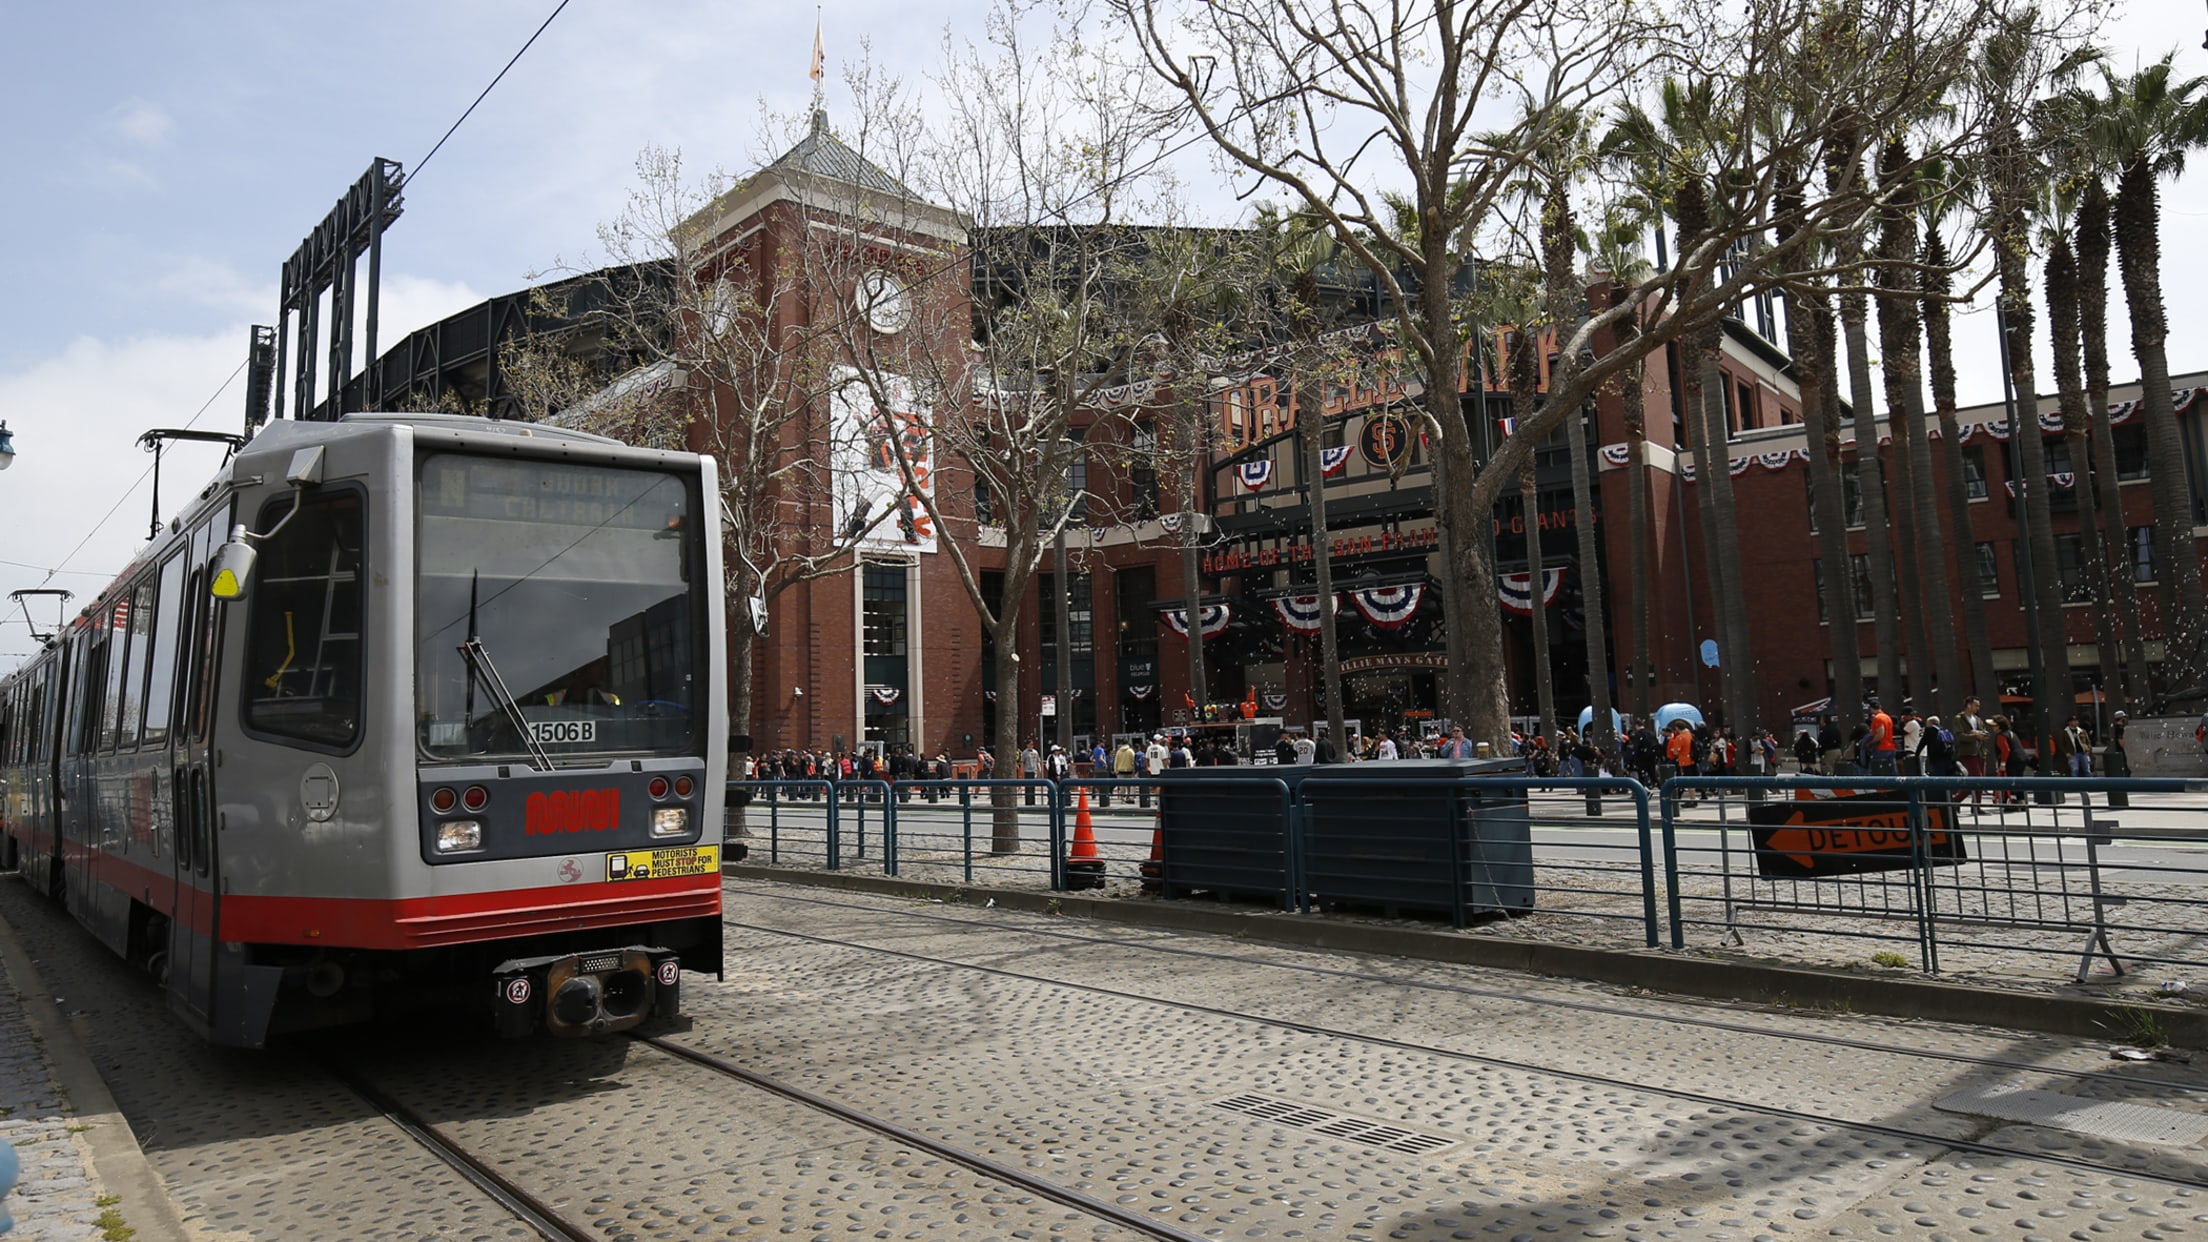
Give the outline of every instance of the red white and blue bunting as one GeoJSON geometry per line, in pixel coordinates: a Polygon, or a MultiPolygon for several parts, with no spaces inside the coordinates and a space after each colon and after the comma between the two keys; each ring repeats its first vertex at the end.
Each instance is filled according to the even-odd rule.
{"type": "Polygon", "coordinates": [[[1237,464],[1234,469],[1238,480],[1245,489],[1253,491],[1262,490],[1272,478],[1273,464],[1269,458],[1265,458],[1237,464]]]}
{"type": "MultiPolygon", "coordinates": [[[[1754,464],[1771,471],[1785,470],[1795,461],[1808,461],[1807,450],[1797,448],[1752,454],[1727,460],[1729,474],[1738,478],[1754,464]]],[[[2012,432],[2006,419],[1959,423],[1955,440],[1965,444],[1981,434],[2002,442],[2011,439],[2012,432]]],[[[2123,425],[2138,417],[2141,409],[2136,401],[2112,403],[2107,410],[2110,425],[2123,425]]],[[[1601,460],[1613,466],[1626,466],[1630,460],[1630,447],[1623,443],[1603,445],[1600,450],[1601,460]]],[[[2172,392],[2173,407],[2182,413],[2208,394],[2208,386],[2172,392]]],[[[2066,433],[2060,412],[2041,412],[2036,417],[2043,435],[2054,436],[2066,433]]],[[[1682,480],[1695,482],[1696,464],[1682,460],[1675,466],[1682,480]]],[[[1926,434],[1935,440],[1943,437],[1938,426],[1927,426],[1926,434]]],[[[1881,436],[1878,443],[1883,447],[1892,445],[1891,436],[1881,436]]],[[[1844,445],[1852,450],[1852,440],[1844,445]]]]}
{"type": "Polygon", "coordinates": [[[1130,685],[1125,688],[1127,694],[1138,701],[1147,700],[1156,692],[1156,686],[1152,683],[1142,685],[1130,685]]]}
{"type": "Polygon", "coordinates": [[[1397,630],[1408,624],[1423,599],[1424,585],[1412,584],[1399,586],[1370,588],[1350,591],[1350,597],[1357,609],[1373,625],[1384,630],[1397,630]]]}
{"type": "MultiPolygon", "coordinates": [[[[1207,640],[1224,630],[1231,619],[1231,606],[1224,603],[1203,606],[1198,614],[1202,637],[1207,640]]],[[[1190,632],[1185,609],[1164,609],[1162,614],[1168,625],[1176,634],[1186,639],[1190,632]]]]}
{"type": "Polygon", "coordinates": [[[868,691],[871,697],[885,706],[896,703],[902,695],[902,688],[893,686],[869,686],[868,691]]]}
{"type": "MultiPolygon", "coordinates": [[[[1323,617],[1319,596],[1275,597],[1272,604],[1282,623],[1293,632],[1306,636],[1320,633],[1323,617]]],[[[1340,607],[1340,596],[1331,596],[1334,612],[1338,614],[1340,607]]]]}
{"type": "MultiPolygon", "coordinates": [[[[2072,472],[2054,472],[2046,476],[2052,490],[2070,490],[2076,485],[2076,475],[2072,472]]],[[[2017,493],[2014,480],[2004,481],[2007,494],[2013,498],[2017,493]]]]}
{"type": "Polygon", "coordinates": [[[1277,691],[1267,690],[1262,695],[1262,702],[1265,709],[1271,713],[1278,713],[1284,710],[1287,704],[1288,696],[1284,691],[1277,691]]]}
{"type": "Polygon", "coordinates": [[[1320,454],[1321,473],[1323,477],[1333,477],[1343,472],[1350,458],[1354,446],[1344,445],[1336,448],[1322,448],[1320,454]]]}
{"type": "Polygon", "coordinates": [[[1165,533],[1172,534],[1178,533],[1182,529],[1184,515],[1178,512],[1162,514],[1158,519],[1161,528],[1165,533]]]}
{"type": "MultiPolygon", "coordinates": [[[[1502,608],[1515,615],[1531,617],[1533,610],[1531,596],[1531,572],[1502,574],[1498,576],[1498,597],[1502,608]]],[[[1559,593],[1565,571],[1560,567],[1544,569],[1541,605],[1544,609],[1553,604],[1559,593]]]]}

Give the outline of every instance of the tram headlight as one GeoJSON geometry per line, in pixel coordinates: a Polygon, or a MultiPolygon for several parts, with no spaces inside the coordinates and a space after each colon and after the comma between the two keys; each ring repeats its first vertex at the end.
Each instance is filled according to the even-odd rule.
{"type": "Polygon", "coordinates": [[[480,849],[482,845],[482,827],[478,820],[453,820],[440,823],[437,828],[436,849],[438,853],[456,853],[480,849]]]}
{"type": "Polygon", "coordinates": [[[687,808],[680,807],[657,808],[653,811],[651,832],[654,837],[671,837],[683,835],[688,831],[689,812],[687,808]]]}

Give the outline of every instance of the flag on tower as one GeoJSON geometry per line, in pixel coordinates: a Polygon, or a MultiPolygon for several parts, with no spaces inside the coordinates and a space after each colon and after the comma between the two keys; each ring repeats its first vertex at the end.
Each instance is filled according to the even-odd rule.
{"type": "Polygon", "coordinates": [[[821,81],[824,73],[824,45],[819,17],[816,10],[816,29],[809,75],[812,80],[817,83],[821,81]]]}

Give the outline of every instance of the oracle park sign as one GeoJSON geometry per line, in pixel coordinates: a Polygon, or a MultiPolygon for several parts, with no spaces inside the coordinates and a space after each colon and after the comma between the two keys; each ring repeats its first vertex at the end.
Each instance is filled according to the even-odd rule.
{"type": "Polygon", "coordinates": [[[1954,806],[1944,801],[1918,803],[1918,828],[1913,832],[1909,803],[1899,791],[1885,790],[1826,797],[1809,796],[1751,807],[1748,815],[1759,877],[1813,879],[1865,872],[1909,869],[1922,865],[1956,865],[1968,859],[1961,836],[1955,829],[1954,806]]]}

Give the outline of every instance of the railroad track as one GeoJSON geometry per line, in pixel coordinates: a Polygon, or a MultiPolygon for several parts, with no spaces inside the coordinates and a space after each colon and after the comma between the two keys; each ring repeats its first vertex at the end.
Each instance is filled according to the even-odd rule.
{"type": "MultiPolygon", "coordinates": [[[[1160,1242],[1207,1242],[1202,1236],[977,1154],[712,1054],[655,1034],[630,1034],[630,1041],[729,1081],[766,1092],[962,1168],[1009,1189],[1024,1192],[1160,1242]]],[[[549,1242],[590,1242],[606,1235],[589,1223],[575,1221],[501,1172],[497,1160],[465,1145],[419,1113],[333,1059],[318,1056],[316,1065],[379,1112],[386,1120],[549,1242]]]]}
{"type": "MultiPolygon", "coordinates": [[[[1582,1084],[1636,1091],[1697,1106],[1721,1108],[1793,1122],[1832,1127],[1994,1158],[2042,1162],[2107,1176],[2138,1178],[2198,1190],[2208,1190],[2208,1172],[2189,1176],[2041,1150],[2030,1150],[1882,1122],[1781,1106],[1757,1100],[1606,1075],[1553,1064],[1468,1051],[1098,985],[731,919],[728,925],[797,941],[890,957],[927,966],[1049,986],[1112,999],[1490,1068],[1544,1075],[1582,1084]]],[[[1366,972],[1271,962],[1205,950],[1108,939],[1046,929],[1014,928],[923,911],[907,911],[748,888],[747,895],[944,923],[1001,936],[1008,931],[1039,937],[1235,962],[1239,966],[1345,977],[1369,984],[1436,990],[1529,1005],[1593,1012],[1640,1021],[1701,1027],[1759,1037],[1847,1047],[1862,1046],[1836,1037],[1773,1030],[1710,1019],[1668,1017],[1589,1002],[1551,1001],[1514,992],[1389,978],[1366,972]]],[[[2134,1090],[2158,1087],[2199,1096],[2200,1087],[1931,1049],[1908,1049],[1880,1043],[1878,1053],[2080,1080],[2119,1083],[2134,1090]]]]}

